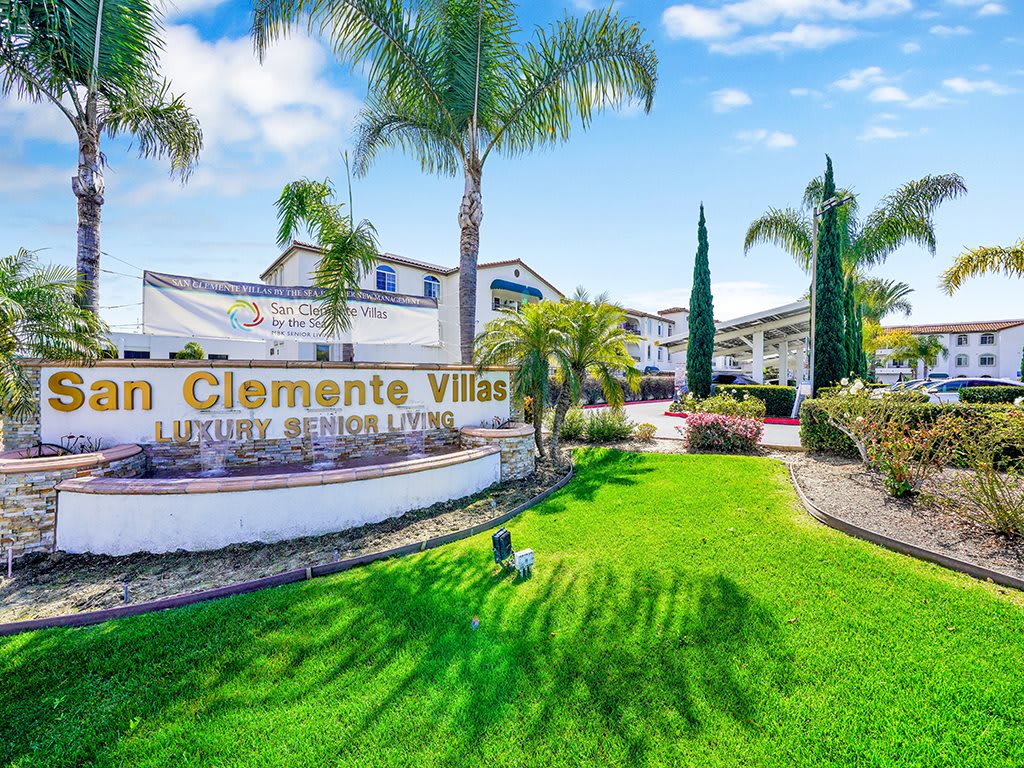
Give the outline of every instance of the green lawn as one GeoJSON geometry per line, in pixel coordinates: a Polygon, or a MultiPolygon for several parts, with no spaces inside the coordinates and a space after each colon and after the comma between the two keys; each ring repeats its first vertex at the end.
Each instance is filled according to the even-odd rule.
{"type": "Polygon", "coordinates": [[[1024,602],[1019,595],[862,543],[814,523],[797,506],[782,465],[765,459],[591,452],[581,455],[577,477],[568,487],[510,524],[516,546],[535,548],[535,577],[523,582],[495,573],[487,534],[434,551],[292,586],[84,629],[47,631],[0,640],[0,764],[18,766],[558,766],[567,765],[820,766],[1021,766],[1024,762],[1024,602]]]}

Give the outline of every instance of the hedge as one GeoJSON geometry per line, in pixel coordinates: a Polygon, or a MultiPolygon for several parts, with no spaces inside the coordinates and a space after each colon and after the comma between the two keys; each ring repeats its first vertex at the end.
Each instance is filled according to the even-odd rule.
{"type": "Polygon", "coordinates": [[[1024,387],[1006,386],[980,386],[976,387],[964,387],[959,390],[960,401],[967,403],[1012,403],[1019,398],[1024,397],[1024,387]]]}
{"type": "Polygon", "coordinates": [[[715,387],[715,394],[727,394],[741,400],[744,394],[761,400],[766,404],[766,416],[776,418],[787,418],[791,416],[796,396],[796,391],[794,387],[775,385],[720,385],[715,387]]]}
{"type": "MultiPolygon", "coordinates": [[[[949,403],[942,404],[927,402],[907,404],[913,423],[920,425],[932,424],[940,415],[953,414],[973,424],[975,429],[987,433],[999,433],[1001,444],[997,451],[997,459],[1000,466],[1017,465],[1024,459],[1024,412],[1017,408],[1001,404],[949,403]]],[[[831,453],[856,459],[859,455],[851,439],[827,423],[822,412],[821,400],[809,399],[802,403],[800,414],[801,425],[800,434],[802,446],[810,452],[831,453]]]]}
{"type": "MultiPolygon", "coordinates": [[[[641,376],[639,391],[635,393],[628,388],[624,379],[618,380],[623,390],[625,402],[633,402],[649,400],[669,400],[674,398],[675,394],[674,378],[665,376],[641,376]]],[[[580,404],[585,405],[603,404],[605,402],[603,390],[600,384],[596,379],[589,377],[582,384],[580,392],[580,404]]],[[[561,389],[560,384],[553,379],[549,383],[549,400],[551,404],[557,402],[561,389]]]]}

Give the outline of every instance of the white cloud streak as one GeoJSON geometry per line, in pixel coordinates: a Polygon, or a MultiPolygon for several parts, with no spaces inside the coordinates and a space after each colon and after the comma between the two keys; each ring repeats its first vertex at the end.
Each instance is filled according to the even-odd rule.
{"type": "Polygon", "coordinates": [[[752,104],[752,99],[749,94],[742,90],[735,88],[724,88],[711,93],[712,108],[715,113],[725,113],[743,107],[748,106],[752,104]]]}

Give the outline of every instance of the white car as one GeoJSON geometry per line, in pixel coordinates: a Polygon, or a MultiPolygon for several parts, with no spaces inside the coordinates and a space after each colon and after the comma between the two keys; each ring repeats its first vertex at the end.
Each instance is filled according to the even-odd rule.
{"type": "Polygon", "coordinates": [[[1024,396],[1024,384],[1017,381],[988,378],[977,378],[959,377],[942,381],[927,387],[924,391],[932,402],[941,403],[952,403],[959,402],[960,397],[959,390],[964,387],[1007,386],[1020,387],[1024,396]]]}

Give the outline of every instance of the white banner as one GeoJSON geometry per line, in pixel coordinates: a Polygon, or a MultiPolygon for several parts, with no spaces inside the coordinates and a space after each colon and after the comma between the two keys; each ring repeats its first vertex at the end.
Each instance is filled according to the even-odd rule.
{"type": "Polygon", "coordinates": [[[289,287],[179,276],[146,271],[144,275],[143,302],[144,332],[149,334],[197,337],[389,344],[435,345],[439,343],[439,317],[436,299],[378,291],[349,292],[348,307],[352,323],[349,331],[333,338],[323,332],[321,301],[324,290],[312,287],[289,287]]]}

